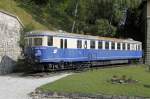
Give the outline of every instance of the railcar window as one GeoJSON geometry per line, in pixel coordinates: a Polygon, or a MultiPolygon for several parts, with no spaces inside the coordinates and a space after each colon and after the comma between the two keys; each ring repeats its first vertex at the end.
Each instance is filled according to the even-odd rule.
{"type": "Polygon", "coordinates": [[[85,41],[84,43],[84,47],[86,50],[87,46],[87,41],[85,41]]]}
{"type": "Polygon", "coordinates": [[[120,50],[121,48],[121,43],[117,43],[117,49],[120,50]]]}
{"type": "Polygon", "coordinates": [[[111,49],[114,50],[115,48],[115,42],[112,42],[111,45],[111,49]]]}
{"type": "Polygon", "coordinates": [[[91,49],[95,49],[95,42],[96,41],[92,40],[90,42],[90,47],[91,49]]]}
{"type": "Polygon", "coordinates": [[[25,46],[26,46],[30,45],[28,43],[28,39],[25,39],[25,46]]]}
{"type": "Polygon", "coordinates": [[[29,38],[29,46],[32,46],[32,38],[29,38]]]}
{"type": "Polygon", "coordinates": [[[65,39],[64,43],[65,43],[64,47],[67,48],[67,39],[65,39]]]}
{"type": "Polygon", "coordinates": [[[127,44],[127,49],[130,50],[130,44],[127,44]]]}
{"type": "Polygon", "coordinates": [[[123,50],[127,49],[126,48],[126,44],[124,42],[122,45],[123,50]]]}
{"type": "Polygon", "coordinates": [[[98,44],[98,49],[102,49],[102,41],[99,41],[98,44]]]}
{"type": "Polygon", "coordinates": [[[48,36],[48,46],[53,46],[53,37],[52,36],[48,36]]]}
{"type": "Polygon", "coordinates": [[[105,49],[109,49],[109,42],[105,42],[105,49]]]}
{"type": "Polygon", "coordinates": [[[138,45],[138,50],[141,50],[141,45],[138,45]]]}
{"type": "Polygon", "coordinates": [[[34,38],[34,46],[42,46],[42,38],[34,38]]]}
{"type": "Polygon", "coordinates": [[[77,48],[82,48],[82,40],[77,40],[77,48]]]}
{"type": "Polygon", "coordinates": [[[63,48],[63,39],[60,39],[60,48],[63,48]]]}

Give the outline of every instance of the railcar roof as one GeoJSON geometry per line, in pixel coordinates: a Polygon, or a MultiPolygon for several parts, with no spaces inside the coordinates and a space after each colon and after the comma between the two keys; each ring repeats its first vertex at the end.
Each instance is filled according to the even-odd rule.
{"type": "Polygon", "coordinates": [[[112,41],[121,42],[136,43],[141,43],[141,42],[133,40],[134,39],[120,39],[116,38],[104,37],[97,36],[85,35],[81,34],[69,33],[62,31],[30,31],[32,32],[28,32],[27,35],[28,36],[32,36],[45,35],[60,36],[66,37],[70,37],[74,38],[77,37],[75,38],[85,39],[89,39],[104,40],[112,41]]]}

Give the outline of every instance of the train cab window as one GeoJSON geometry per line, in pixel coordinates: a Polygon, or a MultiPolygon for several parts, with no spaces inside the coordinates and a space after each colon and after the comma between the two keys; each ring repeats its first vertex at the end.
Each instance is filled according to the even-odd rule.
{"type": "Polygon", "coordinates": [[[63,48],[63,39],[60,39],[60,48],[63,48]]]}
{"type": "Polygon", "coordinates": [[[130,50],[130,44],[127,44],[127,49],[130,50]]]}
{"type": "Polygon", "coordinates": [[[114,50],[115,48],[115,42],[112,42],[111,45],[111,49],[114,50]]]}
{"type": "Polygon", "coordinates": [[[48,36],[48,46],[53,46],[53,37],[52,36],[48,36]]]}
{"type": "Polygon", "coordinates": [[[105,49],[109,49],[109,42],[105,42],[105,49]]]}
{"type": "Polygon", "coordinates": [[[126,48],[126,44],[124,42],[122,45],[122,49],[125,50],[126,48]]]}
{"type": "Polygon", "coordinates": [[[92,40],[90,42],[90,47],[91,49],[95,49],[95,42],[96,41],[92,40]]]}
{"type": "Polygon", "coordinates": [[[99,41],[98,44],[98,49],[102,49],[102,41],[99,41]]]}
{"type": "Polygon", "coordinates": [[[29,46],[28,39],[24,39],[25,45],[27,48],[28,44],[29,46]]]}
{"type": "Polygon", "coordinates": [[[67,39],[65,39],[64,42],[64,48],[67,48],[67,39]]]}
{"type": "Polygon", "coordinates": [[[42,46],[42,38],[34,38],[34,46],[42,46]]]}
{"type": "Polygon", "coordinates": [[[121,48],[121,43],[117,43],[117,50],[120,50],[121,48]]]}
{"type": "Polygon", "coordinates": [[[29,46],[32,46],[32,38],[29,38],[29,46]]]}
{"type": "Polygon", "coordinates": [[[77,48],[82,48],[82,40],[77,40],[77,48]]]}

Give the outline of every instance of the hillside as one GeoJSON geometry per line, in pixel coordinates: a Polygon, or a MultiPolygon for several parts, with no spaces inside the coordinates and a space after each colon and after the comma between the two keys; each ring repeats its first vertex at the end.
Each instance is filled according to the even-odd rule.
{"type": "Polygon", "coordinates": [[[94,35],[103,36],[113,37],[130,38],[136,39],[137,33],[137,32],[141,31],[140,20],[141,13],[138,8],[139,8],[140,2],[142,0],[89,0],[1,0],[0,3],[0,10],[5,10],[18,16],[22,21],[25,26],[26,27],[30,28],[30,30],[34,29],[39,30],[55,30],[53,29],[63,30],[69,32],[94,35]],[[128,28],[131,27],[133,28],[128,28]]]}
{"type": "Polygon", "coordinates": [[[41,29],[48,30],[48,28],[44,25],[40,23],[36,20],[33,18],[32,13],[29,13],[19,6],[19,3],[15,2],[17,1],[11,0],[0,0],[0,10],[3,10],[11,13],[18,16],[23,23],[25,27],[29,26],[35,29],[41,29]]]}

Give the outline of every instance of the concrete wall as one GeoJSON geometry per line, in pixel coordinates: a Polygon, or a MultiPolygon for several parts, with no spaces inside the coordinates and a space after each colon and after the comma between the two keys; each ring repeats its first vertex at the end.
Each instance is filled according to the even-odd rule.
{"type": "Polygon", "coordinates": [[[0,74],[4,74],[11,73],[14,69],[15,65],[19,55],[20,55],[21,50],[19,46],[19,42],[18,44],[20,37],[20,31],[22,27],[21,23],[17,17],[6,12],[2,11],[0,11],[0,74]]]}

